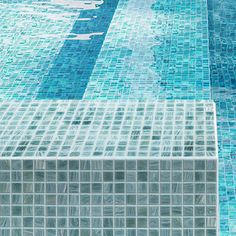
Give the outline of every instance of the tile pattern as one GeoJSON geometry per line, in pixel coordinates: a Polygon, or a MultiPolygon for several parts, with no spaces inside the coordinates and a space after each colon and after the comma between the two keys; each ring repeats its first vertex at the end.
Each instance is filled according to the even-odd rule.
{"type": "MultiPolygon", "coordinates": [[[[210,99],[208,49],[207,15],[206,0],[150,1],[121,0],[92,76],[85,99],[114,99],[121,98],[138,99],[155,98],[180,99],[210,99]]],[[[60,54],[64,38],[79,36],[74,34],[68,34],[76,20],[83,22],[83,17],[92,16],[83,12],[83,16],[75,6],[67,7],[49,2],[25,1],[0,1],[0,26],[3,37],[0,38],[0,74],[0,100],[9,99],[23,99],[42,98],[81,98],[86,81],[69,83],[65,79],[72,70],[75,79],[78,73],[67,65],[75,63],[78,67],[78,60],[71,59],[71,53],[76,56],[75,49],[80,48],[73,42],[60,54]],[[37,32],[44,33],[45,37],[38,37],[37,32]],[[64,80],[57,80],[61,76],[64,80]]],[[[104,226],[104,219],[110,217],[102,212],[102,228],[89,230],[83,226],[80,233],[77,226],[88,222],[80,221],[82,215],[73,212],[80,212],[79,205],[72,203],[75,193],[69,192],[82,186],[72,178],[67,177],[66,181],[60,180],[61,167],[39,167],[39,162],[33,162],[34,172],[28,166],[27,162],[1,161],[0,169],[0,235],[34,235],[86,235],[89,231],[93,235],[157,235],[170,234],[164,229],[138,227],[143,222],[152,223],[142,215],[145,220],[139,220],[138,205],[135,209],[136,216],[129,216],[139,229],[129,228],[125,232],[121,226],[117,228],[115,218],[113,218],[113,229],[104,226]],[[49,200],[55,198],[54,188],[67,200],[58,200],[64,208],[60,209],[60,205],[53,205],[49,200]],[[60,182],[64,183],[67,193],[63,192],[60,182]]],[[[212,97],[217,104],[219,142],[220,186],[221,229],[220,236],[231,236],[236,234],[235,221],[236,212],[235,183],[236,170],[235,119],[235,50],[235,3],[229,0],[208,0],[208,13],[210,44],[211,75],[212,97]]],[[[50,110],[51,103],[37,106],[30,110],[33,103],[16,106],[1,105],[1,142],[0,147],[1,155],[16,158],[26,154],[30,156],[73,156],[69,146],[69,140],[77,150],[82,140],[74,140],[73,135],[77,134],[80,124],[75,120],[69,121],[74,105],[63,105],[62,110],[50,110]],[[19,117],[13,116],[15,108],[19,117]],[[54,113],[54,121],[48,118],[54,113]],[[9,130],[4,129],[6,124],[9,130]],[[27,143],[29,136],[31,141],[27,143]],[[57,137],[53,136],[56,131],[57,137]]],[[[197,230],[194,225],[190,230],[174,227],[172,235],[193,235],[204,235],[201,228],[197,230]]],[[[130,155],[146,155],[145,133],[143,138],[138,136],[138,144],[144,144],[140,150],[131,149],[130,155]]],[[[167,156],[180,153],[176,144],[176,150],[172,147],[171,152],[158,150],[160,155],[167,156]]],[[[206,147],[197,146],[206,153],[214,156],[211,144],[207,153],[206,147]]],[[[185,215],[181,215],[181,221],[177,222],[170,220],[170,224],[183,223],[185,215]]],[[[214,229],[208,229],[207,235],[215,235],[214,229]]],[[[93,21],[87,19],[83,27],[88,26],[93,21]]],[[[95,183],[90,182],[89,187],[92,192],[95,183]]],[[[73,165],[67,162],[69,173],[74,172],[69,167],[73,165]]],[[[158,224],[169,222],[158,218],[158,224]]],[[[104,153],[111,155],[112,151],[103,149],[104,153]]],[[[169,205],[171,214],[177,210],[169,205]]],[[[121,149],[118,154],[122,153],[124,146],[121,142],[121,149]]],[[[78,74],[90,75],[82,70],[78,74]]],[[[152,183],[146,182],[148,190],[152,183]]],[[[123,219],[123,224],[132,223],[123,219]]],[[[187,149],[192,149],[191,145],[186,144],[187,149]]],[[[203,214],[208,214],[206,206],[203,214]]],[[[90,37],[98,39],[101,35],[90,37]]],[[[161,205],[157,206],[160,214],[161,205]]],[[[93,178],[93,170],[89,178],[93,178]]],[[[193,211],[199,212],[201,207],[193,211]]],[[[153,153],[148,149],[149,156],[153,153]]],[[[137,200],[140,193],[135,195],[137,200]]],[[[193,149],[196,156],[195,145],[193,149]]],[[[83,68],[87,68],[85,63],[83,68]]],[[[142,202],[140,207],[144,207],[142,202]]],[[[151,209],[147,207],[147,212],[151,209]]]]}
{"type": "Polygon", "coordinates": [[[209,59],[208,38],[207,11],[207,0],[147,0],[143,1],[131,0],[120,0],[92,74],[84,95],[83,99],[132,99],[136,100],[151,99],[210,99],[209,59]]]}
{"type": "Polygon", "coordinates": [[[14,101],[1,103],[0,108],[0,154],[3,157],[99,157],[141,157],[145,158],[150,157],[188,157],[215,158],[217,155],[216,144],[215,111],[213,102],[201,101],[182,101],[130,102],[112,101],[101,102],[77,101],[28,101],[18,102],[14,101]]]}
{"type": "Polygon", "coordinates": [[[118,0],[107,0],[109,1],[95,0],[88,1],[80,0],[48,0],[44,1],[36,0],[0,0],[0,29],[1,33],[0,40],[0,100],[13,99],[22,100],[43,99],[81,99],[82,97],[90,75],[104,39],[118,0]]]}
{"type": "Polygon", "coordinates": [[[91,74],[105,37],[112,18],[117,6],[118,0],[94,1],[80,1],[80,3],[85,2],[85,6],[90,6],[91,4],[95,4],[96,8],[89,10],[82,10],[74,24],[70,33],[64,43],[60,51],[53,62],[49,72],[43,79],[40,84],[36,99],[82,99],[84,93],[91,74]]]}
{"type": "Polygon", "coordinates": [[[32,99],[35,95],[41,80],[46,75],[55,56],[60,50],[63,43],[62,39],[65,38],[72,26],[75,18],[79,13],[73,12],[72,9],[66,10],[60,10],[57,5],[45,5],[35,1],[26,3],[26,1],[4,1],[0,0],[0,28],[1,32],[0,43],[1,47],[0,54],[0,66],[1,70],[0,87],[0,100],[11,99],[32,99]]]}
{"type": "Polygon", "coordinates": [[[66,236],[136,236],[216,236],[217,175],[216,166],[216,160],[192,160],[186,159],[179,160],[77,160],[0,160],[0,236],[7,236],[11,235],[18,236],[22,235],[26,236],[31,235],[38,236],[51,235],[66,236]]]}
{"type": "Polygon", "coordinates": [[[235,39],[236,25],[236,6],[234,1],[228,0],[208,0],[209,18],[210,51],[210,60],[212,96],[216,103],[219,147],[219,178],[220,212],[220,236],[236,236],[236,153],[236,95],[235,91],[236,87],[236,43],[235,39]]]}

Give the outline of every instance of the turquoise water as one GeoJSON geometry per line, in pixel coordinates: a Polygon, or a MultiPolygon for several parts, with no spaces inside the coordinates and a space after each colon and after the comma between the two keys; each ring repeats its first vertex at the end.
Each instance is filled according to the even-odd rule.
{"type": "Polygon", "coordinates": [[[236,126],[235,35],[235,23],[236,15],[235,2],[231,0],[156,0],[141,1],[137,0],[73,1],[56,0],[52,1],[0,1],[0,100],[65,99],[129,99],[133,100],[154,99],[189,99],[204,100],[213,99],[217,106],[217,119],[219,143],[220,171],[220,236],[236,235],[236,137],[236,126]]]}
{"type": "Polygon", "coordinates": [[[70,7],[62,10],[60,8],[64,6],[53,4],[44,4],[37,1],[31,2],[24,1],[10,2],[12,1],[6,2],[0,1],[0,26],[1,34],[0,43],[1,47],[0,54],[1,62],[0,95],[0,99],[31,99],[35,97],[41,81],[48,72],[55,57],[59,52],[63,44],[62,38],[66,38],[79,12],[70,7]]]}
{"type": "Polygon", "coordinates": [[[235,39],[236,25],[236,6],[235,1],[227,0],[208,0],[209,16],[210,55],[211,82],[212,98],[216,103],[217,109],[217,119],[219,148],[219,158],[220,182],[219,186],[220,202],[220,236],[236,235],[236,71],[236,43],[235,39]]]}
{"type": "Polygon", "coordinates": [[[120,0],[108,32],[87,87],[84,95],[84,99],[191,99],[210,99],[209,59],[207,17],[207,5],[205,0],[184,1],[182,0],[162,0],[158,1],[154,0],[139,1],[135,0],[120,0]]]}
{"type": "Polygon", "coordinates": [[[4,1],[0,0],[0,29],[1,33],[0,40],[0,66],[1,70],[0,85],[0,100],[11,99],[23,100],[38,99],[81,99],[102,44],[112,17],[117,5],[118,0],[110,0],[105,2],[101,0],[87,1],[77,0],[69,1],[61,0],[39,1],[4,1]]]}
{"type": "Polygon", "coordinates": [[[148,0],[144,2],[133,0],[120,0],[117,7],[117,1],[112,0],[102,1],[73,1],[55,0],[53,1],[16,1],[0,2],[0,29],[2,33],[1,44],[3,49],[0,53],[1,60],[0,99],[15,99],[19,100],[30,99],[81,99],[82,95],[86,99],[199,99],[209,99],[210,95],[207,14],[206,0],[185,1],[181,0],[162,1],[148,0]]]}
{"type": "Polygon", "coordinates": [[[48,73],[42,80],[37,95],[37,99],[80,99],[82,98],[100,50],[110,23],[118,2],[118,0],[110,0],[104,2],[100,1],[100,6],[98,3],[96,8],[89,10],[82,10],[75,21],[71,30],[60,51],[56,56],[48,73]]]}

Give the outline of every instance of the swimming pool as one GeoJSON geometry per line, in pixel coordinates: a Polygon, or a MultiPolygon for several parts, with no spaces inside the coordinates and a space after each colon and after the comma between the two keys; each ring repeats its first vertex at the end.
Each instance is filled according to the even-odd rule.
{"type": "Polygon", "coordinates": [[[133,99],[210,99],[208,40],[207,17],[207,6],[205,0],[195,0],[190,4],[186,1],[159,1],[149,0],[144,3],[135,1],[120,0],[117,8],[118,1],[71,1],[67,3],[63,1],[42,2],[34,1],[29,3],[23,2],[1,3],[1,28],[3,33],[1,59],[2,57],[1,99],[82,99],[133,99]]]}
{"type": "Polygon", "coordinates": [[[219,157],[220,183],[219,187],[220,201],[220,226],[221,231],[220,235],[235,235],[236,231],[236,198],[235,189],[236,183],[235,179],[236,173],[236,106],[236,95],[235,91],[236,85],[235,65],[236,67],[235,54],[236,56],[235,47],[235,20],[236,8],[234,2],[227,0],[222,1],[216,0],[208,0],[209,18],[210,52],[211,85],[212,99],[216,102],[217,110],[217,121],[219,141],[219,157]]]}
{"type": "Polygon", "coordinates": [[[112,0],[103,2],[102,0],[92,1],[70,1],[57,0],[53,1],[0,1],[1,27],[2,34],[0,55],[1,59],[0,100],[9,99],[25,100],[34,99],[81,99],[87,84],[90,75],[101,47],[112,17],[117,5],[118,0],[112,0]]]}
{"type": "Polygon", "coordinates": [[[0,41],[0,101],[15,100],[19,101],[32,100],[82,99],[87,100],[156,100],[165,99],[206,100],[213,99],[216,103],[219,146],[219,160],[220,230],[220,236],[236,235],[236,195],[235,191],[236,161],[236,125],[235,60],[235,4],[229,0],[159,0],[136,1],[138,0],[70,1],[56,0],[54,1],[0,1],[0,28],[1,32],[0,41]]]}

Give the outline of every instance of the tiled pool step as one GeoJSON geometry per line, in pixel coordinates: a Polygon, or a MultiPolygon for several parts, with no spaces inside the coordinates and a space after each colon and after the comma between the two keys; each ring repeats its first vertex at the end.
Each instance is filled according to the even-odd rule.
{"type": "Polygon", "coordinates": [[[210,101],[149,101],[145,102],[119,101],[114,102],[62,101],[42,101],[20,102],[13,101],[1,103],[0,108],[1,117],[0,126],[1,153],[0,166],[0,236],[32,235],[37,236],[53,235],[67,236],[216,236],[218,220],[218,162],[217,158],[215,110],[214,103],[210,101]]]}
{"type": "Polygon", "coordinates": [[[21,102],[11,101],[2,102],[0,105],[0,156],[5,157],[113,157],[166,157],[211,158],[217,156],[215,121],[215,110],[213,102],[203,101],[157,101],[143,102],[121,101],[108,101],[104,102],[94,101],[77,101],[25,101],[21,102]]]}

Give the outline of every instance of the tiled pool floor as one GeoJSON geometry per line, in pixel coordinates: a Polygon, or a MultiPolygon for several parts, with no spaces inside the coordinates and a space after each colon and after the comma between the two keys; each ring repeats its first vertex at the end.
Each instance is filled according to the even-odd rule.
{"type": "Polygon", "coordinates": [[[219,143],[219,171],[220,183],[219,187],[220,201],[220,236],[236,236],[236,43],[235,39],[236,25],[236,6],[235,1],[227,0],[208,0],[209,18],[210,51],[211,86],[212,92],[212,98],[216,102],[217,112],[218,137],[219,143]]]}
{"type": "Polygon", "coordinates": [[[196,99],[210,99],[208,40],[207,15],[207,7],[206,0],[179,0],[163,1],[149,0],[144,1],[130,0],[120,0],[117,7],[117,0],[95,1],[69,1],[55,0],[46,2],[36,1],[30,2],[0,1],[0,16],[1,20],[0,29],[2,33],[0,40],[2,49],[0,53],[1,62],[0,95],[0,100],[9,99],[25,100],[35,99],[81,99],[84,94],[84,99],[196,99]],[[89,81],[85,96],[84,91],[89,81]],[[110,25],[114,10],[115,14],[110,25]]]}
{"type": "Polygon", "coordinates": [[[45,5],[36,1],[31,4],[23,1],[14,3],[13,1],[11,2],[0,1],[0,27],[1,31],[0,44],[1,48],[0,53],[1,62],[0,93],[0,99],[31,99],[35,97],[35,93],[38,89],[38,86],[45,75],[47,75],[55,56],[59,53],[63,43],[61,39],[67,36],[76,18],[79,13],[70,8],[66,8],[62,10],[55,5],[45,5]]]}
{"type": "Polygon", "coordinates": [[[208,40],[207,13],[207,4],[206,0],[157,0],[147,0],[143,1],[131,0],[120,0],[103,45],[84,95],[84,99],[180,99],[210,99],[208,40]]]}
{"type": "Polygon", "coordinates": [[[0,40],[0,100],[11,99],[23,100],[40,99],[81,99],[87,84],[90,75],[103,42],[112,17],[117,5],[118,0],[108,0],[104,2],[102,0],[86,1],[77,0],[71,1],[58,0],[46,1],[4,1],[0,0],[0,29],[1,33],[0,40]]]}

